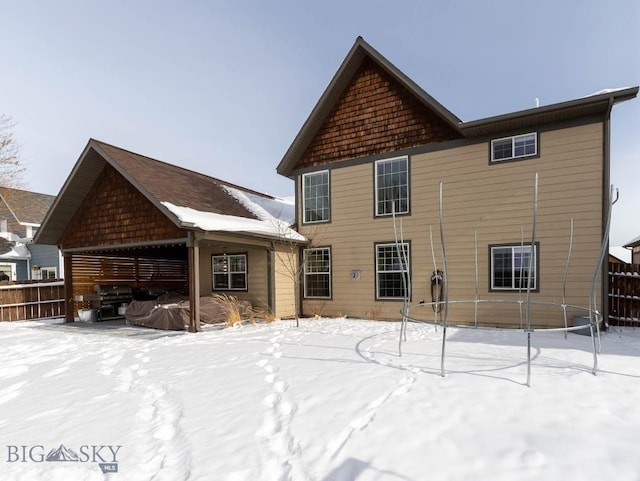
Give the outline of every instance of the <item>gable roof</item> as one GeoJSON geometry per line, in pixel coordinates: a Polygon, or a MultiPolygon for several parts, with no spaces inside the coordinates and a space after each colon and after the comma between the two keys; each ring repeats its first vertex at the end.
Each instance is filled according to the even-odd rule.
{"type": "Polygon", "coordinates": [[[73,216],[107,164],[114,168],[125,180],[129,182],[160,211],[180,228],[204,231],[226,231],[224,220],[228,218],[245,220],[239,224],[247,229],[237,228],[232,231],[265,237],[282,237],[283,230],[294,238],[287,226],[278,225],[278,232],[257,228],[260,224],[271,220],[251,204],[240,202],[230,189],[261,199],[265,202],[277,202],[277,198],[218,179],[123,149],[94,139],[90,139],[48,212],[35,238],[35,243],[56,244],[73,216]],[[214,215],[219,221],[202,227],[192,220],[196,217],[194,213],[214,215]]]}
{"type": "Polygon", "coordinates": [[[545,123],[558,122],[593,115],[605,115],[614,103],[635,98],[638,92],[638,87],[604,90],[591,95],[574,100],[466,122],[461,120],[416,84],[359,36],[356,41],[305,122],[276,169],[279,174],[289,177],[298,162],[314,139],[343,93],[348,87],[364,61],[368,58],[410,92],[418,102],[434,112],[462,137],[467,138],[489,135],[499,132],[528,128],[545,123]]]}
{"type": "Polygon", "coordinates": [[[277,168],[278,173],[286,176],[294,168],[298,158],[303,154],[343,93],[347,89],[353,78],[365,60],[369,59],[406,89],[423,105],[437,114],[442,120],[456,131],[459,131],[460,119],[438,102],[378,52],[359,36],[307,119],[277,168]]]}
{"type": "Polygon", "coordinates": [[[21,224],[41,224],[48,210],[54,201],[55,196],[6,187],[0,187],[0,197],[5,203],[14,216],[16,221],[21,224]]]}

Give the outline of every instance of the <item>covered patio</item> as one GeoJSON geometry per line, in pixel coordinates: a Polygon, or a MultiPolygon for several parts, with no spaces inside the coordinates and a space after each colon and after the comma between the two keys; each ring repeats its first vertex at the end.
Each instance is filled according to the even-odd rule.
{"type": "Polygon", "coordinates": [[[35,239],[36,243],[58,245],[64,256],[66,323],[77,320],[79,310],[96,307],[105,313],[104,318],[119,318],[117,299],[105,299],[102,292],[119,290],[124,285],[132,300],[163,291],[175,291],[189,297],[189,331],[201,331],[200,301],[217,293],[231,295],[279,318],[295,315],[294,279],[288,266],[298,261],[298,248],[307,241],[289,227],[293,221],[293,207],[280,199],[118,148],[92,139],[88,143],[48,213],[35,239]]]}

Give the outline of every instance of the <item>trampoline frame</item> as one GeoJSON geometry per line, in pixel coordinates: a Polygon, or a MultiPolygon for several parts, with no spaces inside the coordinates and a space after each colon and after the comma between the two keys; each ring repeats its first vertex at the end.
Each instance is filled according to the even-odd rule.
{"type": "MultiPolygon", "coordinates": [[[[523,289],[519,287],[519,299],[480,299],[478,293],[478,264],[477,227],[474,233],[475,294],[472,300],[449,300],[448,295],[449,280],[447,267],[444,231],[443,182],[439,181],[439,231],[440,235],[443,278],[442,299],[432,302],[410,303],[411,281],[410,276],[406,275],[409,263],[405,252],[400,246],[404,241],[403,237],[402,218],[398,234],[395,210],[393,210],[393,226],[395,243],[403,274],[402,278],[405,295],[401,312],[402,317],[397,354],[402,357],[402,342],[406,342],[406,331],[408,322],[429,324],[442,327],[442,341],[440,375],[445,377],[445,357],[447,327],[484,330],[519,330],[527,334],[527,372],[526,385],[531,387],[531,335],[535,332],[545,332],[560,331],[565,333],[565,340],[568,332],[585,329],[588,325],[568,326],[567,317],[567,308],[588,313],[590,334],[593,348],[593,363],[592,374],[596,375],[598,367],[598,354],[601,348],[600,327],[603,317],[597,308],[596,288],[602,265],[607,251],[612,208],[619,198],[618,190],[610,187],[609,203],[606,216],[606,222],[599,256],[592,278],[588,307],[566,304],[566,286],[573,244],[574,225],[573,218],[570,219],[569,242],[562,286],[562,303],[531,300],[531,283],[534,258],[536,254],[534,248],[529,258],[528,274],[525,300],[522,299],[523,289]],[[497,326],[483,326],[478,323],[478,308],[479,304],[517,304],[519,308],[519,327],[497,326]],[[561,308],[564,322],[564,327],[533,327],[531,323],[531,305],[540,305],[561,308]],[[473,323],[458,323],[452,324],[448,322],[448,305],[472,304],[474,305],[474,316],[473,323]],[[412,311],[423,308],[431,306],[434,312],[433,320],[418,318],[411,315],[412,311]]],[[[534,178],[534,187],[531,238],[531,246],[535,246],[538,209],[538,189],[539,177],[537,172],[534,178]]],[[[429,234],[434,272],[438,271],[433,242],[432,229],[429,225],[429,234]]],[[[524,247],[524,226],[521,226],[521,247],[524,247]]]]}

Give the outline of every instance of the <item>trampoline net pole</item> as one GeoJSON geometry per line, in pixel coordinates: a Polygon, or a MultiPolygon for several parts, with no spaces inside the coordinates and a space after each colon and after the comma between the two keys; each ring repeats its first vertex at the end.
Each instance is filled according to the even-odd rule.
{"type": "Polygon", "coordinates": [[[443,224],[444,223],[443,212],[443,182],[441,180],[439,186],[439,221],[440,231],[441,247],[443,266],[443,287],[444,309],[444,314],[441,316],[443,328],[442,348],[441,359],[441,374],[444,378],[445,373],[444,368],[445,353],[446,333],[448,313],[448,286],[449,282],[446,258],[446,252],[445,248],[443,224]]]}
{"type": "MultiPolygon", "coordinates": [[[[565,329],[568,327],[567,317],[566,300],[566,287],[569,267],[572,250],[573,239],[574,221],[572,217],[570,220],[570,227],[569,244],[564,274],[562,290],[562,304],[564,324],[565,329]]],[[[567,331],[565,330],[564,337],[567,339],[567,331]]]]}
{"type": "MultiPolygon", "coordinates": [[[[527,281],[526,300],[526,317],[527,339],[527,386],[530,386],[531,366],[531,326],[530,303],[531,287],[532,273],[534,264],[535,250],[535,241],[538,205],[538,173],[536,173],[534,180],[533,218],[532,225],[532,235],[531,240],[527,281]]],[[[522,263],[522,256],[523,252],[521,252],[521,265],[522,263]]],[[[519,282],[523,282],[521,278],[519,282]]]]}

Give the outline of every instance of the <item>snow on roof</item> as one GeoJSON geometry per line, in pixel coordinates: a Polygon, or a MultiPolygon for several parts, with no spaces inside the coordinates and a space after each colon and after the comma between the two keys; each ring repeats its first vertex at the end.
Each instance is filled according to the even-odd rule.
{"type": "Polygon", "coordinates": [[[3,259],[31,259],[31,254],[27,247],[24,243],[24,240],[19,238],[20,237],[16,235],[11,233],[5,232],[1,232],[0,237],[8,240],[7,246],[9,246],[10,250],[3,252],[0,256],[3,259]]]}
{"type": "Polygon", "coordinates": [[[628,89],[629,87],[622,87],[620,88],[605,88],[587,95],[584,97],[589,97],[594,96],[611,93],[628,89]]]}
{"type": "MultiPolygon", "coordinates": [[[[177,206],[169,202],[162,202],[162,204],[174,214],[183,223],[191,224],[206,231],[233,232],[252,234],[298,241],[306,241],[306,238],[297,232],[290,228],[288,223],[276,218],[263,209],[262,215],[255,214],[260,219],[251,219],[247,218],[200,211],[187,207],[183,207],[177,206]]],[[[254,205],[253,208],[259,211],[260,206],[254,205]]]]}
{"type": "Polygon", "coordinates": [[[640,235],[629,242],[625,244],[624,243],[624,247],[634,247],[640,240],[640,235]]]}
{"type": "Polygon", "coordinates": [[[631,250],[628,249],[621,246],[609,246],[609,254],[626,263],[631,263],[631,250]]]}
{"type": "Polygon", "coordinates": [[[242,191],[238,189],[223,185],[222,187],[231,195],[235,198],[246,208],[262,220],[270,220],[275,218],[287,224],[287,227],[295,222],[295,205],[291,198],[286,199],[274,197],[266,197],[242,191]]]}

